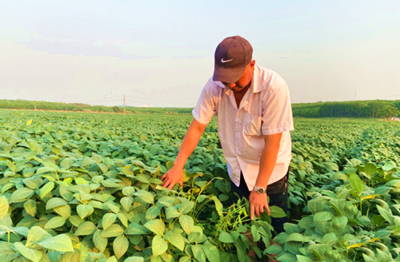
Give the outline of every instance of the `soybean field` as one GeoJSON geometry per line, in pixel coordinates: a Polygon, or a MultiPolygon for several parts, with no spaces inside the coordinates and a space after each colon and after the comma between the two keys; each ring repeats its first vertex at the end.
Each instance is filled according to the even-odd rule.
{"type": "MultiPolygon", "coordinates": [[[[270,225],[270,217],[265,215],[250,222],[248,201],[233,202],[230,190],[230,182],[218,135],[215,118],[208,126],[195,150],[185,165],[183,188],[176,186],[170,191],[163,188],[160,178],[172,166],[192,116],[93,114],[0,110],[0,258],[2,262],[45,261],[154,262],[174,261],[189,262],[250,261],[248,253],[251,248],[249,237],[253,238],[253,246],[256,256],[252,261],[266,261],[269,255],[276,254],[279,261],[400,261],[400,123],[373,119],[307,119],[295,118],[295,129],[292,133],[292,158],[289,180],[289,222],[285,224],[285,231],[273,239],[281,245],[270,245],[273,229],[270,225]]],[[[280,208],[271,208],[271,217],[281,217],[286,215],[280,208]]]]}

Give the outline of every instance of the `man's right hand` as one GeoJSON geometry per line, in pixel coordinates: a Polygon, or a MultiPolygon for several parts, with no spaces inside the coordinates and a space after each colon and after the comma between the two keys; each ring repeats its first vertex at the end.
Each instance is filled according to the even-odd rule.
{"type": "Polygon", "coordinates": [[[170,191],[176,183],[179,183],[182,188],[183,186],[183,170],[175,167],[176,166],[174,166],[161,177],[161,180],[163,180],[163,182],[162,186],[168,188],[170,191]]]}

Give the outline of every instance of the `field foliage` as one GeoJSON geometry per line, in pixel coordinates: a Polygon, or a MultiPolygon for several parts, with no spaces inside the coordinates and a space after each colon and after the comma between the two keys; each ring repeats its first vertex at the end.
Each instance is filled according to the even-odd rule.
{"type": "MultiPolygon", "coordinates": [[[[162,188],[160,178],[171,166],[192,117],[181,116],[111,115],[35,112],[0,111],[2,128],[0,132],[0,256],[1,262],[14,261],[181,261],[250,261],[247,255],[250,245],[247,235],[252,235],[258,261],[265,261],[268,255],[278,253],[279,261],[399,261],[400,211],[400,174],[398,166],[400,154],[400,127],[399,123],[367,120],[332,119],[328,120],[295,119],[295,130],[292,134],[293,152],[289,182],[290,223],[286,223],[284,232],[274,238],[281,246],[270,246],[271,228],[268,217],[250,222],[247,201],[233,202],[230,193],[230,183],[218,137],[216,121],[211,122],[185,167],[183,189],[176,187],[171,192],[162,188]]],[[[284,215],[280,209],[273,208],[271,216],[279,217],[284,215]]]]}

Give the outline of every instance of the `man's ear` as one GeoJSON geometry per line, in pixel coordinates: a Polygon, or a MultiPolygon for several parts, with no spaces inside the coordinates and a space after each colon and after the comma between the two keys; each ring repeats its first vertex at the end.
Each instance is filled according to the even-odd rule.
{"type": "Polygon", "coordinates": [[[250,63],[251,70],[254,71],[255,65],[255,60],[252,60],[250,63]]]}

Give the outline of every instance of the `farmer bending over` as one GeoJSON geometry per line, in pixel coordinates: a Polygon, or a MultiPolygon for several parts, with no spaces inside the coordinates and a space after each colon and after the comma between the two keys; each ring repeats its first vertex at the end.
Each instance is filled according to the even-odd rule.
{"type": "MultiPolygon", "coordinates": [[[[191,123],[184,138],[178,154],[173,166],[162,178],[164,187],[171,189],[176,183],[183,184],[183,168],[188,158],[197,145],[201,136],[212,117],[217,113],[218,125],[218,131],[232,186],[232,192],[249,199],[250,207],[250,217],[254,220],[254,215],[258,216],[266,210],[270,215],[269,205],[280,206],[286,213],[287,209],[287,190],[288,170],[291,157],[291,141],[290,132],[293,128],[292,112],[288,86],[282,77],[274,71],[257,65],[252,58],[252,47],[247,40],[239,36],[224,38],[215,51],[215,67],[213,76],[208,81],[204,87],[196,106],[192,112],[194,118],[191,123]],[[270,204],[267,203],[267,194],[270,198],[270,204]]],[[[272,219],[272,225],[278,234],[283,231],[283,224],[288,220],[284,218],[272,219]]]]}

